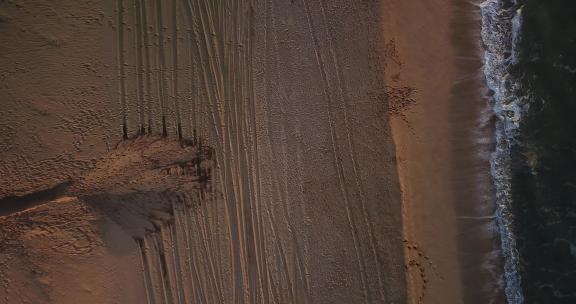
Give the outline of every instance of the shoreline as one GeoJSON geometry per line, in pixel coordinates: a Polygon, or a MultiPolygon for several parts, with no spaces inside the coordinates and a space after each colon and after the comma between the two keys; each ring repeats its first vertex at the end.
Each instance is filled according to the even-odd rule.
{"type": "Polygon", "coordinates": [[[480,30],[480,13],[478,7],[469,2],[432,0],[425,3],[405,3],[401,1],[386,1],[384,5],[384,33],[386,41],[395,40],[401,64],[391,63],[387,69],[386,86],[408,86],[416,90],[415,104],[391,120],[393,137],[396,144],[398,169],[402,192],[405,251],[408,273],[409,303],[489,303],[501,300],[502,290],[498,283],[501,274],[493,223],[494,203],[490,174],[489,156],[492,143],[493,117],[487,102],[488,91],[483,81],[480,30]]]}
{"type": "Polygon", "coordinates": [[[494,136],[495,145],[491,155],[491,173],[496,194],[495,203],[497,207],[495,219],[498,233],[500,238],[501,266],[504,272],[503,287],[507,303],[524,303],[520,270],[518,249],[516,245],[514,207],[512,186],[515,173],[513,171],[513,147],[520,134],[520,125],[529,106],[526,102],[526,98],[531,92],[526,92],[519,95],[505,83],[513,83],[518,86],[521,81],[510,74],[510,64],[515,65],[518,59],[518,52],[516,48],[521,35],[519,31],[522,23],[521,11],[516,4],[498,0],[487,0],[481,4],[482,20],[482,39],[485,46],[484,63],[484,72],[486,79],[486,84],[494,93],[491,98],[492,110],[496,118],[494,136]]]}

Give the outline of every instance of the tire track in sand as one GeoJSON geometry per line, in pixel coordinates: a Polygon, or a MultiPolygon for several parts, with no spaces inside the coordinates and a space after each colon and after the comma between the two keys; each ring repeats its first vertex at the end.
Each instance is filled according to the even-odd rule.
{"type": "Polygon", "coordinates": [[[148,15],[148,11],[147,0],[141,0],[141,9],[142,31],[144,48],[145,64],[145,90],[144,101],[145,99],[144,107],[147,113],[148,117],[148,133],[151,134],[153,130],[152,97],[152,70],[150,58],[150,43],[149,34],[148,15]]]}
{"type": "Polygon", "coordinates": [[[142,5],[141,0],[134,0],[134,11],[135,19],[134,28],[136,32],[135,39],[136,40],[135,45],[137,61],[136,67],[137,89],[137,109],[139,117],[139,125],[138,134],[145,134],[145,122],[144,114],[145,110],[144,101],[145,90],[144,79],[145,69],[143,61],[143,49],[144,31],[147,30],[143,27],[142,14],[142,5]]]}
{"type": "Polygon", "coordinates": [[[124,7],[123,0],[116,0],[117,22],[116,26],[117,36],[117,59],[119,86],[119,97],[121,106],[122,126],[122,130],[123,138],[128,139],[127,111],[126,98],[125,70],[124,29],[124,7]]]}
{"type": "Polygon", "coordinates": [[[313,22],[309,5],[307,0],[303,0],[310,32],[310,34],[314,44],[314,50],[317,63],[320,72],[327,101],[328,120],[330,127],[333,154],[334,158],[334,162],[338,172],[338,177],[341,191],[343,195],[348,221],[355,249],[357,262],[359,266],[361,281],[362,291],[364,295],[364,303],[371,303],[371,299],[368,292],[367,285],[365,262],[359,245],[357,228],[350,208],[349,196],[348,191],[346,188],[344,170],[342,163],[340,150],[338,146],[336,130],[334,124],[334,120],[332,106],[332,99],[328,90],[330,87],[327,77],[324,61],[320,52],[320,48],[315,27],[313,22]]]}
{"type": "Polygon", "coordinates": [[[348,93],[343,78],[342,70],[336,53],[334,49],[334,42],[333,31],[328,21],[325,8],[326,4],[326,0],[320,0],[319,2],[324,25],[327,29],[329,49],[333,65],[335,69],[338,86],[338,90],[341,96],[346,136],[348,146],[349,156],[353,165],[354,180],[359,194],[361,208],[365,226],[368,228],[369,241],[376,268],[379,286],[380,300],[385,303],[384,291],[386,288],[383,283],[381,268],[381,264],[376,247],[377,241],[374,234],[373,220],[366,207],[366,201],[362,184],[362,180],[359,174],[359,168],[354,141],[354,137],[351,135],[350,120],[348,112],[348,93]]]}
{"type": "MultiPolygon", "coordinates": [[[[292,281],[296,281],[296,277],[298,274],[299,283],[303,285],[304,293],[303,299],[297,298],[298,288],[296,282],[292,282],[292,294],[293,298],[304,303],[309,303],[311,297],[310,286],[308,276],[310,272],[303,260],[303,255],[294,223],[291,217],[288,187],[288,169],[286,164],[288,155],[287,148],[289,145],[286,136],[286,121],[284,118],[280,124],[281,128],[281,153],[276,153],[271,145],[269,148],[269,157],[274,165],[274,167],[281,168],[284,175],[283,180],[283,187],[281,186],[280,179],[276,170],[272,171],[272,181],[274,189],[273,192],[277,194],[278,199],[281,203],[288,232],[289,231],[292,248],[295,253],[294,258],[294,268],[292,281]],[[281,164],[275,155],[282,154],[284,157],[281,164]]],[[[279,52],[278,47],[278,37],[274,34],[270,35],[272,47],[276,56],[279,52]]],[[[267,22],[267,28],[274,32],[276,29],[275,20],[271,18],[267,22]]],[[[267,134],[270,142],[274,142],[269,130],[273,129],[270,118],[268,122],[267,134]]],[[[280,102],[280,113],[286,113],[285,107],[280,102]]],[[[285,272],[288,277],[291,275],[291,271],[286,266],[285,272]]],[[[270,92],[268,92],[267,99],[271,100],[270,92]]],[[[285,105],[289,102],[283,97],[285,105]]],[[[270,59],[271,54],[267,53],[270,59]]],[[[270,80],[270,75],[266,78],[270,80]]],[[[300,204],[304,205],[303,200],[300,204]]]]}
{"type": "Polygon", "coordinates": [[[178,0],[172,0],[172,79],[173,97],[175,109],[176,119],[176,130],[178,138],[181,140],[183,139],[181,117],[179,100],[178,81],[178,71],[179,67],[178,62],[178,20],[177,15],[178,8],[177,6],[178,0]]]}
{"type": "Polygon", "coordinates": [[[157,42],[158,52],[157,56],[158,60],[157,81],[158,79],[158,90],[160,105],[161,113],[162,135],[167,136],[166,104],[166,91],[167,93],[166,72],[165,50],[164,41],[164,26],[162,6],[163,0],[156,0],[156,28],[157,42]]]}

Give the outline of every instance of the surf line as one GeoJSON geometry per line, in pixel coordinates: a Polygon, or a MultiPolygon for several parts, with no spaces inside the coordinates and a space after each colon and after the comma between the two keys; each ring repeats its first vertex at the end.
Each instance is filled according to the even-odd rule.
{"type": "Polygon", "coordinates": [[[519,80],[512,78],[509,72],[509,68],[516,60],[517,45],[520,37],[521,19],[521,10],[516,0],[486,0],[480,4],[481,19],[482,23],[481,35],[484,46],[484,73],[487,86],[493,93],[491,103],[493,111],[497,119],[495,129],[495,148],[490,155],[491,175],[496,194],[495,205],[496,203],[495,221],[500,239],[500,244],[504,262],[504,289],[508,304],[521,304],[525,302],[522,292],[521,276],[519,270],[519,259],[513,227],[514,217],[512,210],[511,175],[511,148],[518,134],[521,119],[525,111],[524,104],[519,96],[514,96],[509,83],[519,80]]]}

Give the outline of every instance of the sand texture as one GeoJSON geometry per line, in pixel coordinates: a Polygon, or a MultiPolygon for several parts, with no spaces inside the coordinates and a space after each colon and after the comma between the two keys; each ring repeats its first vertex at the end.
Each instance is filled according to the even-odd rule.
{"type": "Polygon", "coordinates": [[[387,87],[385,69],[388,51],[383,24],[384,7],[379,1],[223,0],[11,1],[0,1],[0,211],[0,303],[155,303],[407,303],[405,249],[400,188],[394,142],[388,119],[413,104],[413,91],[404,87],[387,87]],[[398,100],[389,108],[386,100],[398,100]]]}
{"type": "Polygon", "coordinates": [[[493,252],[495,236],[491,220],[494,212],[489,160],[493,118],[486,99],[488,93],[484,86],[481,57],[479,8],[473,2],[456,0],[430,0],[416,1],[388,0],[383,4],[384,36],[386,40],[386,82],[392,118],[391,122],[396,149],[403,201],[405,254],[408,268],[409,303],[502,303],[498,265],[499,257],[493,252]]]}

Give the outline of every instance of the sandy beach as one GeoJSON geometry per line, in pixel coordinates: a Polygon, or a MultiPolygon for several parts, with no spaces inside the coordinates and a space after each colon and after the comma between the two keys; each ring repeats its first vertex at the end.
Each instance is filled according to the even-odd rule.
{"type": "Polygon", "coordinates": [[[407,297],[400,188],[386,101],[384,45],[380,2],[345,1],[126,1],[61,1],[56,4],[40,1],[22,3],[10,1],[0,3],[0,64],[3,68],[0,110],[3,114],[1,126],[0,198],[4,205],[0,226],[1,303],[405,303],[407,297]]]}
{"type": "Polygon", "coordinates": [[[491,214],[488,159],[481,156],[489,147],[490,118],[483,114],[484,107],[476,7],[467,2],[454,0],[310,1],[189,0],[179,1],[118,0],[101,2],[36,0],[32,2],[8,1],[0,3],[0,113],[0,303],[99,303],[296,303],[498,303],[497,273],[485,263],[494,246],[489,221],[481,220],[491,214]]]}
{"type": "Polygon", "coordinates": [[[394,40],[396,57],[389,61],[387,72],[387,87],[411,87],[414,92],[408,107],[391,121],[396,148],[403,200],[404,235],[407,246],[405,253],[409,267],[408,278],[410,303],[502,303],[501,287],[497,285],[499,275],[497,270],[498,258],[494,257],[495,239],[491,224],[493,209],[493,196],[490,183],[490,165],[488,160],[492,123],[483,82],[478,7],[467,1],[430,0],[417,2],[403,1],[383,1],[385,39],[394,40]]]}
{"type": "Polygon", "coordinates": [[[404,117],[398,117],[392,120],[392,128],[396,147],[399,172],[402,188],[404,228],[404,236],[407,244],[405,253],[408,260],[412,259],[417,263],[409,268],[408,286],[411,303],[462,303],[462,290],[458,258],[456,214],[452,192],[450,163],[452,159],[451,140],[451,126],[449,122],[450,91],[457,76],[454,64],[454,49],[450,40],[450,26],[451,6],[445,1],[408,2],[404,1],[386,1],[383,8],[384,14],[384,32],[386,39],[394,39],[399,56],[398,61],[402,64],[390,63],[400,76],[394,79],[394,72],[388,71],[387,83],[391,86],[398,84],[412,87],[416,90],[415,95],[416,104],[403,113],[404,117]],[[424,259],[420,258],[420,254],[426,255],[424,259]]]}

